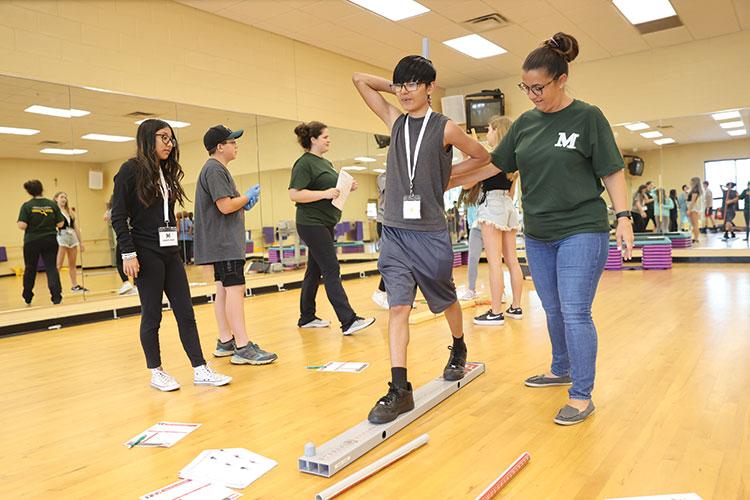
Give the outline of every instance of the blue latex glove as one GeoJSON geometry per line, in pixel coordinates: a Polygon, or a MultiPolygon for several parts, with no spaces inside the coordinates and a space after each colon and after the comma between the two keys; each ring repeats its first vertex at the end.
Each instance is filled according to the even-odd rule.
{"type": "Polygon", "coordinates": [[[251,199],[255,196],[256,200],[260,193],[260,186],[261,185],[257,184],[248,189],[245,195],[249,198],[247,199],[251,199]]]}
{"type": "Polygon", "coordinates": [[[255,196],[249,199],[248,203],[244,205],[244,211],[248,211],[258,202],[259,198],[255,196]]]}

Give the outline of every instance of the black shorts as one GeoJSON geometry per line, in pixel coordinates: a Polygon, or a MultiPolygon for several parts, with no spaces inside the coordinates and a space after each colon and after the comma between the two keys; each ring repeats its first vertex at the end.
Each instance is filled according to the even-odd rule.
{"type": "Polygon", "coordinates": [[[246,283],[244,273],[244,266],[245,262],[242,260],[233,260],[218,262],[213,264],[214,270],[214,277],[215,281],[220,281],[224,287],[243,285],[246,283]]]}
{"type": "Polygon", "coordinates": [[[712,216],[713,212],[713,207],[707,207],[705,211],[705,216],[710,217],[708,216],[712,216]]]}

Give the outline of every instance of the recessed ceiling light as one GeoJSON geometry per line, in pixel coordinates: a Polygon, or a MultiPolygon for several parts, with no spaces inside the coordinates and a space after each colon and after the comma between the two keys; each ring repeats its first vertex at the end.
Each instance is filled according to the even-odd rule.
{"type": "Polygon", "coordinates": [[[67,118],[85,116],[91,113],[88,111],[72,109],[67,109],[55,108],[38,105],[33,105],[23,110],[27,112],[51,116],[67,118]]]}
{"type": "Polygon", "coordinates": [[[665,18],[671,17],[677,15],[669,0],[612,0],[615,5],[628,20],[634,25],[665,18]]]}
{"type": "Polygon", "coordinates": [[[633,131],[641,130],[649,128],[650,126],[643,122],[636,122],[638,123],[634,123],[626,124],[625,127],[630,130],[633,131]]]}
{"type": "Polygon", "coordinates": [[[88,152],[88,150],[82,149],[64,149],[50,148],[46,148],[39,151],[42,153],[49,154],[72,155],[78,155],[83,154],[88,152]]]}
{"type": "Polygon", "coordinates": [[[735,110],[733,111],[727,111],[719,112],[711,114],[712,118],[718,121],[730,119],[740,119],[741,117],[740,112],[735,110]]]}
{"type": "Polygon", "coordinates": [[[444,44],[476,59],[483,58],[505,53],[507,52],[505,49],[482,37],[476,34],[473,34],[441,42],[444,44]]]}
{"type": "Polygon", "coordinates": [[[744,129],[742,129],[727,131],[728,134],[732,136],[738,136],[747,134],[746,129],[742,128],[744,129]]]}
{"type": "Polygon", "coordinates": [[[663,135],[661,132],[657,131],[652,131],[648,132],[642,133],[640,135],[645,138],[652,139],[657,137],[661,137],[663,135]]]}
{"type": "Polygon", "coordinates": [[[660,145],[668,144],[676,142],[674,139],[670,138],[663,138],[661,139],[657,139],[653,141],[655,144],[660,145]]]}
{"type": "Polygon", "coordinates": [[[380,173],[382,173],[386,171],[385,169],[379,168],[375,168],[374,170],[373,168],[373,172],[380,173]]]}
{"type": "Polygon", "coordinates": [[[7,127],[0,127],[0,133],[6,134],[21,135],[34,135],[40,132],[39,130],[21,128],[7,127]]]}
{"type": "Polygon", "coordinates": [[[742,120],[737,120],[739,121],[725,122],[719,124],[721,128],[726,129],[744,127],[744,124],[742,120]]]}
{"type": "Polygon", "coordinates": [[[357,161],[368,162],[375,162],[376,160],[372,158],[368,157],[357,157],[353,159],[357,161]]]}
{"type": "Polygon", "coordinates": [[[431,11],[417,2],[412,0],[348,0],[351,2],[384,17],[393,21],[397,21],[419,15],[431,11]]]}
{"type": "Polygon", "coordinates": [[[130,141],[135,139],[130,137],[111,135],[99,134],[88,134],[82,137],[82,139],[94,140],[110,142],[125,142],[130,141]]]}
{"type": "Polygon", "coordinates": [[[357,171],[366,170],[367,168],[368,167],[360,166],[346,166],[341,168],[343,169],[341,170],[348,170],[357,171]]]}
{"type": "MultiPolygon", "coordinates": [[[[157,118],[167,123],[173,128],[181,128],[186,127],[191,125],[190,123],[171,120],[161,118],[157,118]]],[[[134,122],[139,125],[145,121],[153,118],[148,118],[146,119],[141,120],[134,122]]]]}

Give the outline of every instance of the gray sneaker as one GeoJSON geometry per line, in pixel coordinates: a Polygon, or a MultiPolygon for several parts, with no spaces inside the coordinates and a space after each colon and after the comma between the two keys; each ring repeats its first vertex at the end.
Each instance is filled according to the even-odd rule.
{"type": "Polygon", "coordinates": [[[223,357],[232,356],[236,349],[235,339],[233,338],[229,340],[231,341],[223,342],[219,339],[217,339],[217,345],[216,350],[212,353],[216,357],[223,357]]]}
{"type": "Polygon", "coordinates": [[[595,411],[595,408],[592,401],[589,400],[588,406],[582,412],[569,405],[564,406],[558,413],[554,420],[554,422],[560,425],[574,425],[582,422],[591,414],[595,411]]]}
{"type": "Polygon", "coordinates": [[[375,318],[366,318],[356,317],[355,321],[347,328],[345,329],[342,328],[343,335],[348,336],[355,332],[366,328],[375,322],[375,318]]]}
{"type": "Polygon", "coordinates": [[[569,375],[558,377],[547,377],[543,374],[527,378],[525,381],[525,385],[531,387],[538,387],[559,386],[572,385],[572,380],[569,375]]]}
{"type": "Polygon", "coordinates": [[[250,343],[245,346],[235,350],[231,360],[229,361],[233,364],[243,364],[262,365],[271,363],[277,359],[277,355],[260,349],[257,344],[250,343]]]}

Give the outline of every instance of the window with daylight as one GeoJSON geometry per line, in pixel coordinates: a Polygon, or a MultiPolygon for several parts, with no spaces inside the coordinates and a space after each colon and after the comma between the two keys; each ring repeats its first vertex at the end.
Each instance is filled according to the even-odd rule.
{"type": "MultiPolygon", "coordinates": [[[[712,206],[716,209],[720,208],[722,204],[723,193],[722,188],[725,189],[726,184],[731,181],[736,184],[735,190],[740,193],[747,187],[750,180],[750,158],[710,161],[704,162],[704,179],[709,182],[709,189],[711,189],[713,196],[713,201],[712,206]]],[[[744,211],[744,202],[740,201],[738,209],[744,211]]]]}

